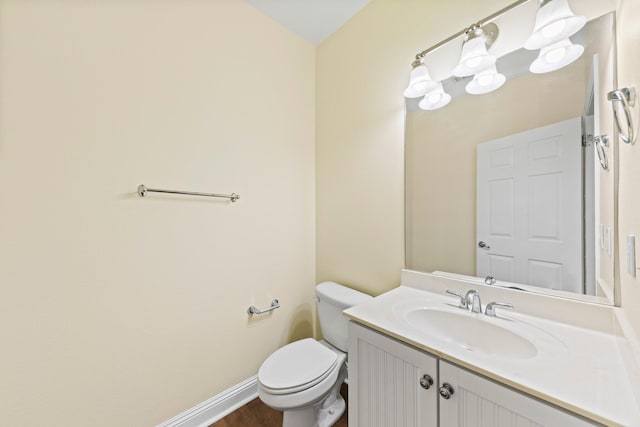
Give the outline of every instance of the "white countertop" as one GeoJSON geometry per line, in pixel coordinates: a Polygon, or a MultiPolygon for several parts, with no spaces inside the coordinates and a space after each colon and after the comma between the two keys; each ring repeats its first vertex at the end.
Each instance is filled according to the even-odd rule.
{"type": "Polygon", "coordinates": [[[574,324],[545,319],[520,312],[517,306],[512,311],[500,310],[497,319],[490,319],[482,314],[463,313],[470,316],[482,316],[478,321],[489,321],[503,328],[512,330],[534,342],[538,350],[536,356],[524,358],[513,358],[473,351],[429,332],[427,328],[418,328],[406,320],[404,313],[413,308],[443,308],[457,310],[455,297],[443,293],[437,293],[406,286],[401,286],[362,304],[348,309],[343,313],[350,319],[471,370],[605,425],[622,426],[640,426],[640,407],[634,391],[634,380],[636,373],[630,373],[629,360],[633,361],[625,339],[612,332],[590,329],[574,324]]]}

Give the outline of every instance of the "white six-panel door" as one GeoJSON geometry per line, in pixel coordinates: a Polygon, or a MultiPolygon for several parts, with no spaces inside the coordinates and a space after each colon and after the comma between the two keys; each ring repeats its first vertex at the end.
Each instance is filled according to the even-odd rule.
{"type": "Polygon", "coordinates": [[[576,118],[480,144],[477,150],[477,275],[483,277],[491,275],[500,280],[574,292],[583,292],[582,237],[581,124],[580,118],[576,118]],[[485,242],[484,248],[479,247],[479,242],[485,242]]]}

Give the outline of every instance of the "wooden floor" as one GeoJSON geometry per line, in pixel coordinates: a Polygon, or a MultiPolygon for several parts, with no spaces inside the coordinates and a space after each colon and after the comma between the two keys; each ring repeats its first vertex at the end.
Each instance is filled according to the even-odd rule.
{"type": "MultiPolygon", "coordinates": [[[[282,427],[282,412],[274,410],[266,406],[257,398],[247,404],[208,427],[282,427]]],[[[348,410],[344,410],[346,411],[333,427],[347,427],[347,414],[348,410]]],[[[347,401],[347,387],[344,383],[341,389],[341,394],[347,401]]]]}

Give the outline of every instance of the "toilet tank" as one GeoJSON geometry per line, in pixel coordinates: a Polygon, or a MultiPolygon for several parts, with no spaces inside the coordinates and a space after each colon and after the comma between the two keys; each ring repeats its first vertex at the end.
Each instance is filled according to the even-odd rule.
{"type": "Polygon", "coordinates": [[[335,347],[347,353],[348,333],[348,319],[342,315],[342,311],[353,306],[370,300],[372,297],[366,294],[338,284],[334,282],[324,282],[316,285],[316,294],[319,320],[321,330],[325,340],[335,347]]]}

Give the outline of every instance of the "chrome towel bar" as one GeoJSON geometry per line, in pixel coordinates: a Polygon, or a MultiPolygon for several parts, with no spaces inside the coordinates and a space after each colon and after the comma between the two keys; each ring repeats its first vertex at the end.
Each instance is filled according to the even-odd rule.
{"type": "Polygon", "coordinates": [[[195,192],[179,191],[173,190],[157,189],[149,188],[144,185],[138,185],[137,192],[140,197],[145,197],[148,192],[167,193],[172,194],[176,194],[197,196],[212,197],[227,198],[231,200],[231,202],[235,202],[241,197],[237,194],[233,193],[229,195],[221,194],[209,193],[195,192]]]}
{"type": "Polygon", "coordinates": [[[622,141],[628,144],[633,144],[636,138],[632,116],[631,109],[636,104],[636,91],[634,87],[628,87],[612,91],[607,94],[607,99],[612,102],[612,104],[614,115],[614,121],[622,141]],[[624,116],[624,121],[621,117],[621,115],[617,108],[616,103],[621,105],[624,116]]]}
{"type": "Polygon", "coordinates": [[[247,309],[247,314],[252,315],[258,315],[266,313],[276,309],[280,307],[279,300],[276,299],[272,300],[271,305],[269,308],[263,309],[261,310],[252,305],[247,309]]]}

